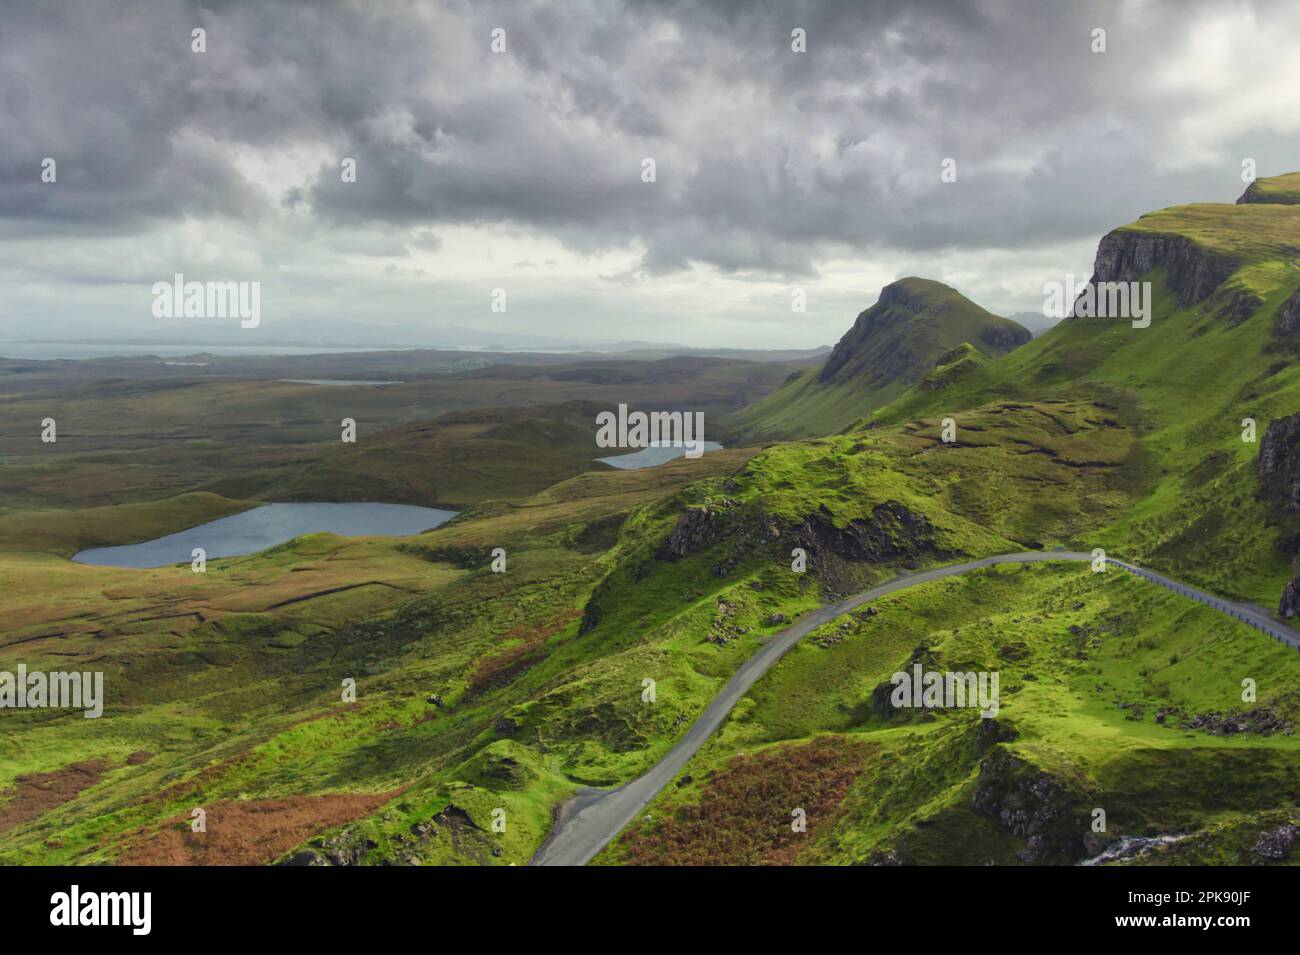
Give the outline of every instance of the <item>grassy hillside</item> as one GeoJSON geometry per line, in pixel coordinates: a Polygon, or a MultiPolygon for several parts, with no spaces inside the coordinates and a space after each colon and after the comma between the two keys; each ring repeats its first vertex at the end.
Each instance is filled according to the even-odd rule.
{"type": "Polygon", "coordinates": [[[1071,862],[1109,849],[1142,863],[1259,863],[1253,848],[1262,833],[1299,818],[1300,744],[1288,730],[1300,716],[1300,660],[1295,653],[1205,608],[1120,573],[1093,574],[1085,565],[1006,566],[901,592],[811,634],[750,692],[690,766],[597,861],[646,864],[823,863],[959,864],[1071,862]],[[919,659],[929,668],[1000,671],[1002,707],[994,720],[982,720],[974,710],[895,711],[876,692],[892,673],[919,659]],[[1250,730],[1223,735],[1212,716],[1243,713],[1250,730]],[[1258,701],[1242,703],[1241,679],[1260,680],[1258,701]],[[789,824],[794,808],[805,809],[809,831],[796,834],[789,824]],[[1093,832],[1093,811],[1106,810],[1106,831],[1093,832]]]}
{"type": "MultiPolygon", "coordinates": [[[[138,571],[91,567],[24,553],[0,556],[6,595],[0,668],[65,669],[87,659],[105,674],[105,714],[97,721],[55,710],[7,710],[0,745],[0,861],[269,862],[332,826],[370,819],[319,851],[322,857],[505,864],[525,861],[545,834],[551,806],[571,790],[588,742],[581,698],[552,711],[560,727],[552,755],[528,734],[516,741],[511,720],[581,672],[612,688],[628,660],[599,663],[608,647],[577,636],[581,608],[629,512],[704,476],[735,470],[749,455],[731,450],[642,472],[606,471],[583,475],[517,505],[492,505],[466,520],[405,541],[308,536],[251,557],[214,560],[202,576],[183,567],[138,571]],[[192,838],[185,821],[194,806],[209,808],[209,840],[192,838]],[[493,808],[506,807],[512,822],[504,839],[485,839],[493,808]],[[489,571],[490,550],[500,545],[510,553],[505,575],[489,571]],[[343,703],[340,688],[343,678],[357,680],[357,703],[343,703]]],[[[655,729],[668,738],[671,719],[655,729]]]]}
{"type": "MultiPolygon", "coordinates": [[[[1225,594],[1273,603],[1287,574],[1286,534],[1257,492],[1254,444],[1242,442],[1242,417],[1266,424],[1300,407],[1300,377],[1283,312],[1300,284],[1300,206],[1252,203],[1165,209],[1105,237],[1098,254],[1098,280],[1151,280],[1156,298],[1149,328],[1111,319],[1072,319],[1005,355],[982,340],[990,323],[934,284],[900,283],[822,367],[792,382],[810,389],[786,424],[827,430],[821,437],[682,460],[644,471],[566,470],[589,451],[589,407],[479,411],[379,432],[355,448],[330,445],[299,474],[270,442],[226,474],[211,460],[196,472],[228,497],[164,495],[183,480],[143,474],[128,495],[164,501],[80,512],[12,507],[0,520],[0,668],[93,666],[106,674],[105,719],[51,711],[7,711],[0,743],[0,862],[524,863],[545,837],[558,804],[580,786],[615,786],[642,773],[666,753],[744,660],[802,613],[909,569],[1020,549],[1104,547],[1225,594]],[[306,536],[258,555],[211,562],[207,573],[79,567],[58,556],[87,538],[141,535],[254,499],[263,484],[285,495],[460,495],[469,504],[457,521],[403,541],[306,536]],[[866,418],[857,387],[873,381],[890,401],[866,418]],[[957,330],[922,365],[907,363],[940,336],[939,325],[957,330]],[[210,811],[206,838],[187,828],[193,807],[210,811]],[[911,386],[873,376],[915,365],[911,386]],[[489,568],[496,547],[509,554],[505,574],[489,568]],[[357,680],[356,703],[340,697],[347,679],[357,680]]],[[[1259,835],[1296,819],[1300,657],[1205,608],[1121,574],[1076,565],[1002,568],[901,592],[816,631],[754,687],[722,730],[604,861],[1065,863],[1111,851],[1121,861],[1256,861],[1259,835]],[[907,663],[1001,672],[1003,709],[991,722],[969,712],[889,712],[878,705],[881,681],[907,663]],[[790,809],[806,809],[810,832],[793,839],[790,809]],[[1104,834],[1089,826],[1096,807],[1110,819],[1104,834]],[[1258,699],[1242,699],[1245,678],[1258,683],[1258,699]]],[[[62,462],[89,487],[106,479],[79,452],[62,462]]],[[[247,415],[276,408],[254,394],[247,415]]],[[[236,416],[223,435],[251,427],[236,416]]]]}
{"type": "Polygon", "coordinates": [[[1273,177],[1257,179],[1251,184],[1239,199],[1239,203],[1300,204],[1300,173],[1290,173],[1273,177]]]}
{"type": "Polygon", "coordinates": [[[1029,340],[1029,333],[1014,322],[989,313],[946,285],[921,278],[904,278],[884,288],[877,303],[862,313],[821,366],[794,374],[779,390],[724,420],[724,428],[746,441],[798,438],[834,432],[901,394],[912,384],[927,376],[941,359],[950,357],[954,349],[962,349],[976,362],[981,357],[1002,355],[1029,340]]]}
{"type": "Polygon", "coordinates": [[[1149,492],[1100,536],[1100,542],[1121,553],[1234,596],[1274,604],[1288,573],[1286,556],[1278,549],[1279,533],[1258,497],[1254,463],[1269,421],[1300,409],[1300,369],[1289,358],[1292,342],[1277,330],[1276,315],[1300,285],[1300,208],[1286,205],[1214,205],[1180,206],[1149,215],[1107,237],[1122,249],[1150,238],[1166,245],[1155,249],[1156,268],[1113,278],[1151,280],[1154,298],[1151,326],[1142,329],[1118,319],[1069,319],[1010,355],[975,367],[940,391],[917,387],[853,427],[877,426],[950,415],[998,401],[1042,400],[1044,396],[1095,401],[1132,417],[1155,481],[1149,492]],[[1243,442],[1243,418],[1257,421],[1256,442],[1243,442]]]}
{"type": "Polygon", "coordinates": [[[64,791],[63,800],[0,834],[0,859],[216,861],[225,857],[184,831],[187,806],[216,806],[213,818],[228,820],[219,851],[247,861],[268,861],[303,844],[307,856],[426,862],[522,862],[541,844],[554,806],[577,785],[613,785],[641,773],[666,751],[737,666],[786,621],[830,598],[907,567],[1084,536],[1135,492],[1111,476],[1134,442],[1125,426],[1084,405],[1000,407],[965,420],[974,441],[946,446],[932,428],[896,429],[751,452],[728,451],[641,472],[588,472],[517,504],[490,503],[407,543],[308,537],[257,556],[214,562],[200,580],[183,568],[134,572],[15,558],[2,569],[23,599],[11,609],[12,641],[0,648],[0,665],[21,658],[34,668],[95,651],[109,687],[106,719],[89,721],[20,713],[4,743],[12,806],[40,784],[64,791]],[[1076,467],[1069,454],[1048,453],[1072,433],[1085,435],[1091,468],[1076,467]],[[496,807],[516,821],[504,839],[485,835],[496,807]],[[808,575],[791,573],[789,551],[798,544],[811,554],[808,575]],[[511,555],[504,576],[488,571],[489,551],[499,545],[511,555]],[[1045,504],[1026,493],[1045,484],[1059,488],[1062,504],[1045,504]],[[339,703],[339,680],[358,679],[358,704],[339,703]],[[647,676],[657,682],[660,705],[647,707],[639,695],[647,676]],[[1018,495],[1024,507],[1002,507],[998,497],[1018,495]],[[279,827],[272,839],[249,820],[279,827]],[[344,828],[320,837],[331,819],[344,828]],[[961,480],[975,470],[987,481],[961,480]]]}

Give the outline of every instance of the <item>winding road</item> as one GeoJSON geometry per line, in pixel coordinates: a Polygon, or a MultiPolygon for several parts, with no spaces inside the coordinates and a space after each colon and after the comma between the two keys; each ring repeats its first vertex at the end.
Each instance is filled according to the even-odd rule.
{"type": "MultiPolygon", "coordinates": [[[[1090,553],[1065,551],[1011,553],[904,574],[885,583],[809,613],[793,625],[773,636],[752,656],[736,672],[674,747],[644,775],[614,790],[584,788],[560,807],[550,835],[529,863],[533,865],[583,865],[598,853],[680,772],[746,692],[806,634],[865,603],[912,586],[1001,564],[1094,560],[1090,553]]],[[[1107,556],[1107,563],[1213,608],[1300,650],[1300,634],[1249,605],[1229,601],[1149,570],[1107,556]]]]}

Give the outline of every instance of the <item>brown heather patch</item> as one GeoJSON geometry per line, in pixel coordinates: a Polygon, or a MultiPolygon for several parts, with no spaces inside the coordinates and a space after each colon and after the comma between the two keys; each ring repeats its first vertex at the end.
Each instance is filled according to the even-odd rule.
{"type": "Polygon", "coordinates": [[[31,773],[16,777],[14,786],[0,794],[0,798],[8,797],[7,801],[0,802],[0,834],[7,831],[73,799],[82,791],[98,782],[108,765],[106,761],[98,760],[71,764],[61,769],[45,773],[31,773]]]}
{"type": "Polygon", "coordinates": [[[487,690],[507,684],[526,669],[539,661],[541,649],[549,639],[581,615],[579,611],[571,609],[558,614],[548,621],[529,627],[518,627],[511,630],[505,635],[503,642],[519,641],[516,644],[480,660],[469,678],[466,695],[471,697],[487,690]]]}
{"type": "Polygon", "coordinates": [[[251,752],[244,752],[223,759],[215,764],[205,768],[187,780],[182,780],[156,793],[144,800],[147,804],[166,803],[189,795],[201,789],[204,784],[214,782],[227,772],[251,758],[251,752]]]}
{"type": "Polygon", "coordinates": [[[621,840],[629,863],[655,865],[791,865],[835,814],[853,780],[865,769],[867,757],[878,751],[878,747],[839,736],[822,736],[808,743],[774,746],[754,755],[735,757],[703,787],[698,803],[677,808],[667,817],[636,821],[621,840]],[[791,810],[797,807],[806,810],[808,832],[793,833],[791,810]]]}
{"type": "Polygon", "coordinates": [[[301,796],[266,800],[220,801],[206,807],[206,833],[192,833],[188,813],[166,820],[159,829],[150,834],[143,826],[134,833],[142,837],[127,847],[113,862],[120,865],[259,865],[269,863],[317,833],[368,815],[404,791],[404,787],[386,793],[301,796]]]}

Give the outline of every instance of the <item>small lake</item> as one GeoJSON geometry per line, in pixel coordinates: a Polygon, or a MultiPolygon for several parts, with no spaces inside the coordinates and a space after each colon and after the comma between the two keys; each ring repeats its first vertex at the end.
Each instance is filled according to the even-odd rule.
{"type": "MultiPolygon", "coordinates": [[[[640,469],[657,466],[677,458],[684,457],[686,449],[680,444],[664,444],[656,443],[632,453],[595,459],[619,469],[640,469]]],[[[717,442],[703,441],[702,445],[705,452],[722,450],[723,446],[717,442]]]]}
{"type": "Polygon", "coordinates": [[[408,536],[439,526],[456,515],[453,511],[409,505],[378,503],[275,503],[258,507],[162,537],[136,544],[85,549],[74,555],[71,560],[86,564],[143,569],[191,562],[193,548],[202,547],[208,559],[252,554],[305,534],[328,532],[342,536],[408,536]]]}

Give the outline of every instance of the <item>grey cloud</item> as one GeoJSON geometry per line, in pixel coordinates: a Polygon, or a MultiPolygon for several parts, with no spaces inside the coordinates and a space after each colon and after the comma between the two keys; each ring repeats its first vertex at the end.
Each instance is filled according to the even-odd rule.
{"type": "MultiPolygon", "coordinates": [[[[1153,207],[1196,198],[1233,198],[1235,164],[1182,166],[1166,153],[1169,134],[1183,114],[1201,105],[1192,94],[1143,86],[1204,15],[1222,9],[1211,3],[874,2],[586,2],[543,4],[449,2],[433,6],[330,3],[6,4],[0,49],[0,240],[12,245],[28,235],[144,235],[164,221],[228,219],[250,232],[285,215],[303,218],[294,228],[328,260],[348,230],[368,230],[367,251],[402,249],[402,232],[418,228],[431,244],[441,226],[503,223],[590,252],[644,245],[643,274],[655,276],[704,262],[732,275],[815,276],[825,259],[945,250],[1025,249],[1097,235],[1153,207]],[[305,184],[271,195],[240,172],[239,151],[274,158],[306,143],[337,154],[302,172],[305,184]],[[49,154],[60,161],[57,188],[39,183],[39,161],[49,154]],[[1098,24],[1110,30],[1107,54],[1089,53],[1089,31],[1098,24]],[[357,183],[341,183],[337,162],[344,155],[359,160],[357,183]],[[489,32],[498,25],[508,30],[509,53],[489,53],[489,32]],[[189,30],[207,28],[209,53],[189,52],[189,30]],[[640,182],[640,161],[648,155],[658,163],[658,183],[640,182]],[[939,182],[939,161],[957,159],[958,183],[939,182]],[[790,30],[807,30],[809,53],[790,52],[790,30]]],[[[1244,155],[1295,156],[1300,137],[1269,131],[1230,144],[1244,155]]],[[[1245,7],[1262,19],[1279,16],[1285,7],[1264,1],[1245,7]]]]}

